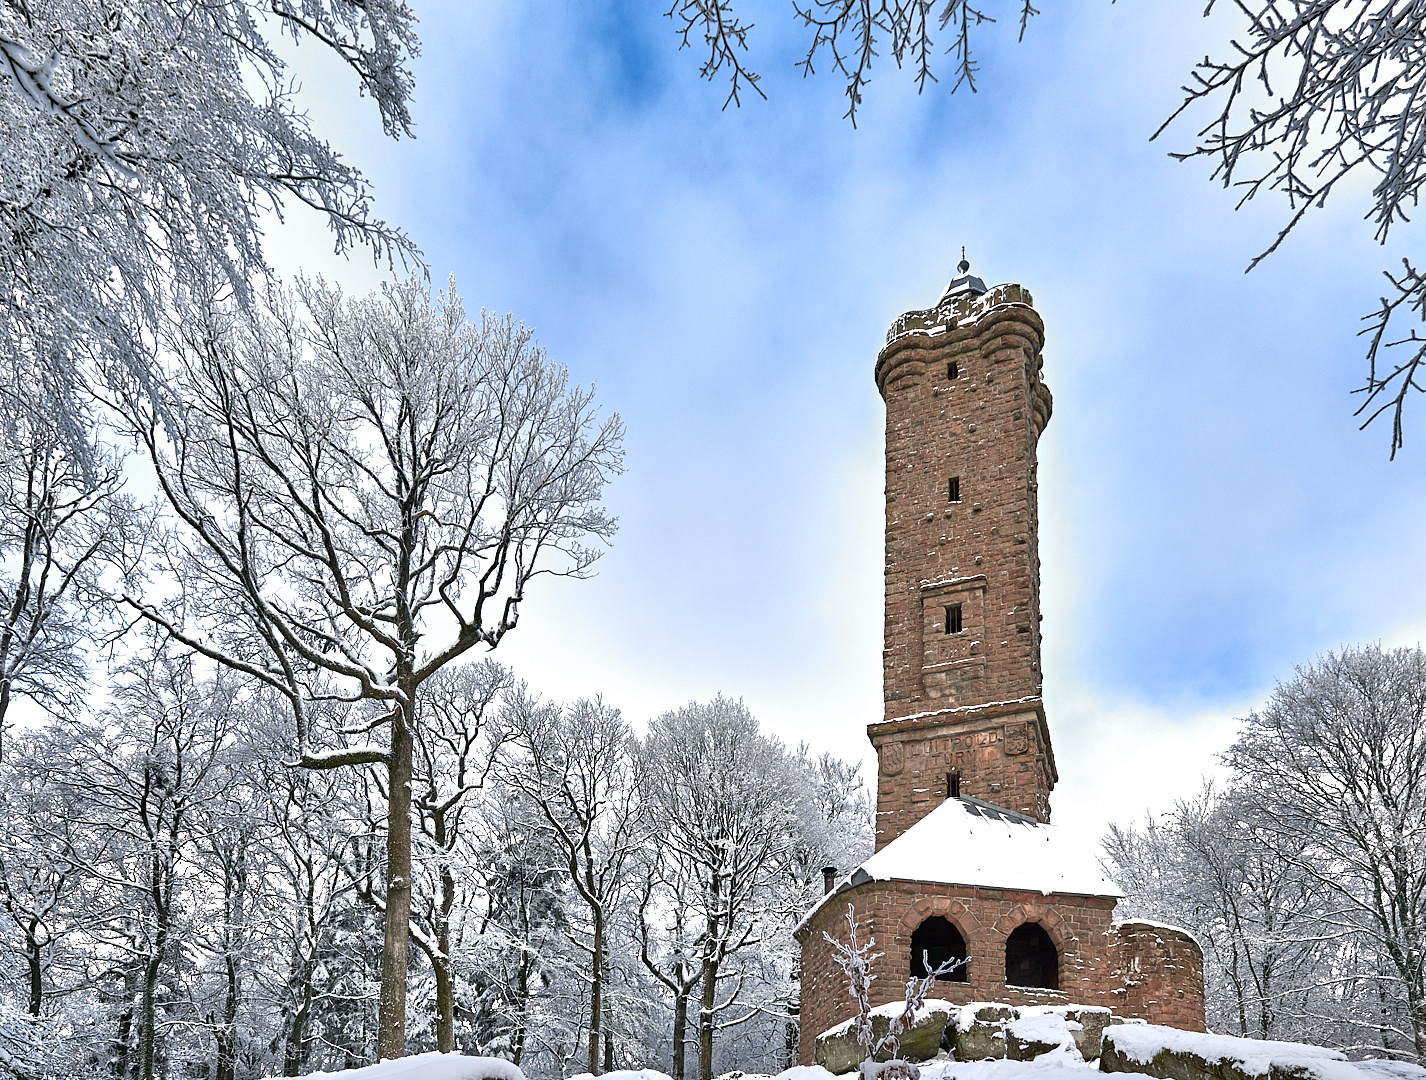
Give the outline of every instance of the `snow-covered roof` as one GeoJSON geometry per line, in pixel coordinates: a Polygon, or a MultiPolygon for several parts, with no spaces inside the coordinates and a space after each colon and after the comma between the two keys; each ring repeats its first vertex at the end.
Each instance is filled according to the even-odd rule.
{"type": "Polygon", "coordinates": [[[1117,898],[1124,893],[1100,869],[1096,853],[1062,834],[1055,826],[1039,822],[1028,816],[969,797],[945,799],[929,814],[868,859],[801,921],[805,924],[819,908],[847,889],[869,881],[903,881],[960,885],[1117,898]]]}

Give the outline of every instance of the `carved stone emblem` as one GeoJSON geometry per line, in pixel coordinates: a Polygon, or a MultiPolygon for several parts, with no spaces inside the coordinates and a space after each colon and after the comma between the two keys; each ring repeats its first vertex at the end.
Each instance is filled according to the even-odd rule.
{"type": "Polygon", "coordinates": [[[897,775],[903,771],[905,763],[905,754],[903,744],[895,742],[884,745],[881,749],[880,758],[881,770],[884,775],[891,776],[897,775]]]}
{"type": "Polygon", "coordinates": [[[1029,748],[1028,730],[1026,725],[1022,723],[1005,726],[1004,732],[1004,753],[1009,756],[1016,756],[1026,753],[1029,748]]]}

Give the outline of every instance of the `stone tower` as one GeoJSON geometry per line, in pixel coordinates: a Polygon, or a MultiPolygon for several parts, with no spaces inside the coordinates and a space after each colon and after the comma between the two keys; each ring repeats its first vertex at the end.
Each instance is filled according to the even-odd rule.
{"type": "Polygon", "coordinates": [[[877,850],[893,840],[951,794],[974,797],[1048,821],[1050,792],[1057,777],[1041,695],[1037,481],[1037,441],[1051,414],[1051,394],[1041,379],[1043,326],[1027,290],[1012,284],[988,290],[963,259],[959,274],[933,309],[905,313],[892,324],[874,373],[886,406],[885,715],[867,730],[879,757],[877,850]]]}
{"type": "Polygon", "coordinates": [[[998,1002],[1011,1006],[1105,1005],[1121,1016],[1203,1031],[1204,996],[1202,950],[1186,931],[1147,923],[1112,921],[1120,889],[1100,872],[1095,853],[1049,823],[1049,796],[1057,778],[1041,694],[1036,460],[1038,438],[1050,416],[1052,398],[1040,378],[1043,327],[1027,291],[1013,283],[987,290],[962,259],[958,274],[934,308],[906,313],[893,323],[874,370],[886,407],[885,715],[867,729],[879,757],[877,851],[853,870],[828,874],[827,892],[794,929],[801,946],[800,1062],[831,1062],[828,1040],[855,1010],[832,940],[846,941],[846,918],[855,918],[863,941],[876,941],[868,1003],[876,1007],[900,1000],[907,977],[926,975],[927,957],[964,961],[936,982],[935,996],[951,1003],[998,1002]]]}

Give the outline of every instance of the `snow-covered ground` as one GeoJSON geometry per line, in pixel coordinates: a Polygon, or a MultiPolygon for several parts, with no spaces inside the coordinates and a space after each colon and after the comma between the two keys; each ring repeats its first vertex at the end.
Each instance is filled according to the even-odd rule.
{"type": "MultiPolygon", "coordinates": [[[[526,1080],[523,1071],[502,1059],[441,1054],[433,1052],[352,1070],[314,1074],[301,1080],[526,1080]]],[[[1046,1054],[1032,1062],[998,1060],[975,1062],[956,1062],[944,1056],[919,1064],[922,1080],[1075,1080],[1075,1076],[1059,1078],[1059,1072],[1074,1068],[1077,1077],[1093,1068],[1072,1052],[1046,1054]]],[[[717,1080],[836,1080],[833,1074],[819,1066],[798,1066],[772,1076],[764,1074],[726,1074],[717,1080]]],[[[666,1074],[653,1070],[621,1070],[604,1074],[598,1080],[671,1080],[666,1074]]],[[[573,1080],[594,1080],[588,1073],[569,1078],[573,1080]]]]}
{"type": "Polygon", "coordinates": [[[431,1052],[351,1070],[312,1074],[299,1080],[413,1080],[526,1080],[523,1071],[511,1062],[497,1058],[431,1052]]]}
{"type": "MultiPolygon", "coordinates": [[[[1241,1074],[1266,1075],[1272,1062],[1292,1062],[1315,1080],[1426,1080],[1426,1070],[1408,1063],[1383,1061],[1348,1062],[1342,1052],[1305,1044],[1256,1041],[1152,1026],[1127,1025],[1110,1029],[1110,1036],[1122,1056],[1135,1062],[1146,1063],[1162,1050],[1192,1053],[1208,1061],[1235,1061],[1241,1074]]],[[[998,1059],[961,1063],[944,1054],[919,1064],[921,1080],[1088,1080],[1087,1073],[1098,1072],[1098,1062],[1085,1062],[1070,1042],[1029,1062],[998,1059]]],[[[501,1059],[430,1053],[355,1070],[313,1075],[302,1080],[527,1080],[519,1068],[501,1059]]],[[[798,1066],[776,1074],[727,1073],[716,1080],[854,1080],[854,1073],[839,1078],[820,1066],[798,1066]]],[[[671,1080],[666,1074],[648,1069],[614,1071],[595,1078],[585,1072],[569,1080],[671,1080]]],[[[1062,1030],[1064,1022],[1056,1017],[1031,1016],[1020,1023],[1058,1020],[1058,1025],[1046,1025],[1046,1036],[1062,1030]]]]}
{"type": "MultiPolygon", "coordinates": [[[[1098,1074],[1097,1063],[1086,1063],[1073,1048],[1044,1054],[1029,1063],[1004,1059],[969,1062],[958,1062],[943,1054],[934,1059],[918,1063],[922,1080],[1083,1080],[1087,1072],[1098,1074]],[[1061,1075],[1072,1069],[1071,1075],[1061,1075]]],[[[799,1066],[775,1075],[741,1074],[738,1080],[855,1080],[855,1073],[838,1078],[821,1066],[799,1066]]],[[[728,1074],[715,1080],[730,1080],[739,1074],[728,1074]]]]}

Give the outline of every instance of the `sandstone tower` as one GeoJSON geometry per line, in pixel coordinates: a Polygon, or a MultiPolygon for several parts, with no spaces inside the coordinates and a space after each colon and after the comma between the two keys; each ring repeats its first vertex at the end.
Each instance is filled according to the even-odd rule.
{"type": "Polygon", "coordinates": [[[950,794],[967,794],[1049,821],[1049,795],[1057,778],[1041,694],[1037,479],[1037,441],[1051,414],[1051,395],[1041,378],[1043,326],[1027,291],[1014,284],[988,291],[965,262],[935,308],[903,314],[892,326],[874,372],[886,406],[885,718],[868,729],[879,759],[877,848],[897,837],[950,794]]]}
{"type": "Polygon", "coordinates": [[[849,907],[865,939],[876,939],[871,1005],[899,999],[906,979],[948,958],[963,961],[934,991],[953,1003],[994,1001],[1015,1005],[1107,1005],[1118,1015],[1203,1030],[1204,999],[1201,949],[1185,931],[1144,922],[1114,922],[1119,889],[1099,871],[1096,856],[1049,824],[1049,798],[1058,777],[1041,695],[1037,471],[1037,441],[1051,414],[1051,396],[1041,377],[1043,325],[1026,290],[1013,284],[987,289],[964,260],[937,305],[896,318],[875,364],[875,379],[886,405],[886,499],[884,716],[867,727],[879,759],[876,852],[852,872],[828,873],[828,892],[796,927],[801,953],[800,1061],[812,1064],[817,1036],[853,1014],[847,979],[823,933],[844,941],[849,907]]]}

